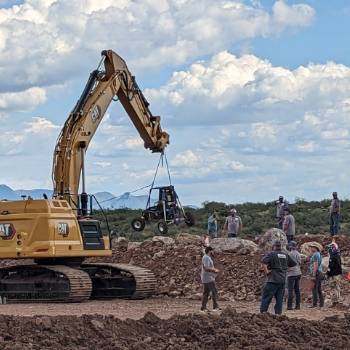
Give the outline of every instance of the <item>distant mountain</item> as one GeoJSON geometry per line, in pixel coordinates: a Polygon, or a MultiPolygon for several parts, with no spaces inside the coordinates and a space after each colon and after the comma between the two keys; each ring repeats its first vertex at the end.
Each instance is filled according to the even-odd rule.
{"type": "MultiPolygon", "coordinates": [[[[148,199],[147,195],[138,196],[134,196],[127,192],[120,196],[116,196],[109,192],[99,192],[94,194],[96,198],[102,207],[102,208],[117,209],[123,208],[138,209],[144,209],[146,205],[148,199]]],[[[0,200],[4,199],[11,200],[22,200],[22,195],[31,197],[34,199],[42,199],[45,192],[46,196],[51,199],[53,191],[46,189],[42,189],[24,190],[26,189],[14,190],[8,186],[3,184],[0,187],[0,200]]],[[[98,206],[97,203],[94,203],[94,206],[97,210],[98,206]]]]}
{"type": "Polygon", "coordinates": [[[15,200],[20,199],[20,197],[16,192],[6,185],[2,184],[0,184],[0,199],[15,200]]]}
{"type": "Polygon", "coordinates": [[[21,199],[21,196],[29,196],[33,198],[34,199],[42,199],[44,193],[46,194],[48,198],[51,198],[53,193],[53,191],[52,190],[44,189],[34,189],[32,190],[15,190],[15,192],[21,199]]]}

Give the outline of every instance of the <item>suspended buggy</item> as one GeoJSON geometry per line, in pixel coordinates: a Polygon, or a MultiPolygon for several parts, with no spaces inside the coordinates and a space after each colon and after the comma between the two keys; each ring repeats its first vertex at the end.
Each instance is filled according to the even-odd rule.
{"type": "Polygon", "coordinates": [[[136,218],[132,221],[131,225],[134,230],[140,232],[144,230],[146,223],[157,222],[157,231],[164,236],[168,231],[168,226],[173,224],[178,225],[184,222],[189,227],[195,224],[193,215],[189,212],[185,212],[185,211],[181,204],[174,188],[174,186],[170,185],[171,186],[155,187],[150,190],[146,208],[143,212],[141,217],[136,218]],[[158,190],[158,200],[151,207],[152,194],[158,190]]]}

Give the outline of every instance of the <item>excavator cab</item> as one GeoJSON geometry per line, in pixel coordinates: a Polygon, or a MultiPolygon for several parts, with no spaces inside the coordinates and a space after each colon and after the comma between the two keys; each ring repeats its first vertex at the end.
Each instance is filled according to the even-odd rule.
{"type": "Polygon", "coordinates": [[[156,222],[156,227],[159,234],[164,235],[168,233],[168,226],[173,224],[178,225],[184,222],[189,227],[194,225],[195,223],[193,216],[190,212],[186,212],[182,206],[178,196],[173,185],[168,186],[158,187],[152,187],[150,191],[146,207],[141,216],[132,220],[131,226],[135,231],[140,232],[144,230],[146,223],[156,222]],[[152,198],[156,198],[155,197],[159,199],[152,206],[151,204],[152,198]],[[153,196],[156,191],[157,195],[153,196]]]}

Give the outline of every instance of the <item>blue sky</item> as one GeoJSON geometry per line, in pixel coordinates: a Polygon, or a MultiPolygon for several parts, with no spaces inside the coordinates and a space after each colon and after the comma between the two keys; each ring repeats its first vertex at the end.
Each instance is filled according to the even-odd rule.
{"type": "MultiPolygon", "coordinates": [[[[258,1],[220,0],[99,0],[72,1],[64,0],[29,0],[25,1],[0,1],[0,160],[1,164],[0,181],[14,188],[51,188],[51,171],[52,153],[59,130],[79,96],[89,74],[99,63],[101,49],[112,48],[124,58],[149,100],[153,114],[162,116],[162,127],[170,133],[171,143],[167,152],[174,183],[184,203],[199,204],[207,199],[229,202],[268,201],[283,193],[290,201],[295,198],[318,199],[327,197],[336,189],[342,197],[349,197],[348,174],[350,111],[350,50],[347,36],[350,29],[350,2],[343,0],[258,1]]],[[[92,192],[107,191],[118,194],[135,189],[151,182],[158,157],[144,149],[136,132],[118,104],[112,103],[94,139],[87,156],[88,189],[92,192]]],[[[162,171],[158,184],[166,183],[166,173],[162,171]]]]}

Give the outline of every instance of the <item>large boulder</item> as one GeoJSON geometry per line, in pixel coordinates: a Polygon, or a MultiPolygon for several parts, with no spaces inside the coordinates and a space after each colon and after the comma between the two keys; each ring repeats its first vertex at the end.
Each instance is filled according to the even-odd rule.
{"type": "Polygon", "coordinates": [[[245,254],[250,253],[254,253],[258,251],[259,247],[253,242],[252,241],[239,238],[216,238],[212,240],[211,239],[210,245],[215,251],[220,252],[227,252],[240,253],[240,252],[245,254]]]}
{"type": "Polygon", "coordinates": [[[287,245],[287,238],[284,232],[281,230],[277,228],[271,228],[263,235],[260,238],[258,242],[259,247],[264,251],[270,251],[272,248],[273,242],[276,240],[280,240],[282,245],[282,249],[286,249],[287,245]]]}
{"type": "Polygon", "coordinates": [[[307,242],[303,243],[300,247],[300,251],[302,255],[303,254],[307,256],[311,255],[311,245],[316,245],[319,249],[320,253],[323,249],[323,248],[321,244],[317,242],[313,241],[309,241],[311,242],[307,242]]]}
{"type": "Polygon", "coordinates": [[[155,236],[152,238],[152,242],[161,242],[166,245],[171,245],[175,243],[175,240],[173,238],[164,236],[155,236]]]}
{"type": "Polygon", "coordinates": [[[179,233],[176,237],[176,242],[179,243],[197,244],[201,242],[201,237],[197,235],[193,235],[188,233],[179,233]]]}

